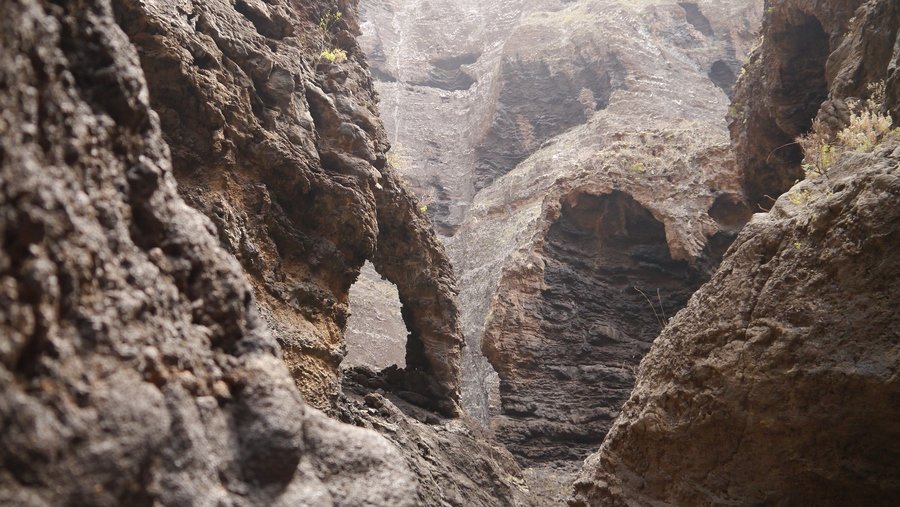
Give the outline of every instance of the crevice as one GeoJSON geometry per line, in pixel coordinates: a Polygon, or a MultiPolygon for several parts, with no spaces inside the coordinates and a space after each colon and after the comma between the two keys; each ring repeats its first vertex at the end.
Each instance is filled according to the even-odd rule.
{"type": "Polygon", "coordinates": [[[708,73],[710,80],[724,92],[729,99],[733,98],[733,89],[737,80],[737,76],[729,64],[722,60],[717,60],[711,67],[708,73]]]}
{"type": "Polygon", "coordinates": [[[708,37],[713,37],[715,33],[708,18],[704,15],[699,7],[697,3],[683,2],[679,2],[679,6],[685,11],[686,21],[699,31],[699,32],[708,37]]]}

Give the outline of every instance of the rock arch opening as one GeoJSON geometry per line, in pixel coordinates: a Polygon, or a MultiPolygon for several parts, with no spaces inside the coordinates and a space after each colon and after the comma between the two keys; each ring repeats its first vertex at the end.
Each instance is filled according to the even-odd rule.
{"type": "Polygon", "coordinates": [[[343,368],[364,367],[377,371],[395,365],[401,368],[406,367],[406,347],[408,331],[402,317],[401,303],[396,285],[382,278],[368,262],[364,267],[357,281],[350,289],[350,316],[347,321],[345,336],[347,354],[342,364],[343,368]],[[377,322],[378,330],[371,327],[377,322]]]}
{"type": "Polygon", "coordinates": [[[596,450],[632,389],[636,367],[661,329],[665,317],[672,317],[707,278],[706,271],[671,257],[663,223],[629,194],[617,190],[601,196],[577,191],[562,199],[559,217],[548,231],[544,249],[545,269],[530,297],[513,303],[517,307],[494,312],[502,321],[494,324],[486,337],[485,353],[500,375],[502,413],[496,420],[497,435],[524,464],[580,461],[596,450]],[[504,343],[502,351],[492,345],[497,343],[504,343]]]}

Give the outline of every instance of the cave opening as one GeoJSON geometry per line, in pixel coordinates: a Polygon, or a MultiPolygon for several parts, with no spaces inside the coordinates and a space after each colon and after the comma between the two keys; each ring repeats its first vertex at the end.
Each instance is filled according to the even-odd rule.
{"type": "Polygon", "coordinates": [[[501,368],[501,383],[502,414],[507,431],[498,432],[513,453],[527,462],[581,461],[598,447],[633,387],[637,365],[660,331],[666,317],[672,317],[708,277],[707,271],[671,257],[664,224],[632,196],[620,190],[601,195],[577,191],[562,199],[560,215],[549,231],[545,248],[546,260],[542,290],[523,310],[538,317],[538,326],[527,325],[516,333],[535,333],[518,341],[514,368],[501,368]]]}
{"type": "Polygon", "coordinates": [[[829,53],[829,38],[818,19],[813,16],[806,16],[795,25],[789,26],[775,37],[776,44],[783,49],[778,75],[780,85],[775,96],[775,105],[779,113],[778,124],[787,136],[792,139],[809,131],[820,106],[828,97],[828,86],[826,76],[826,64],[829,53]]]}
{"type": "Polygon", "coordinates": [[[342,368],[366,367],[374,371],[380,371],[394,365],[404,369],[406,362],[407,337],[408,332],[402,316],[401,304],[397,286],[381,277],[371,264],[367,262],[350,290],[350,316],[347,321],[345,332],[345,341],[348,353],[342,363],[342,368]],[[371,328],[374,323],[379,324],[377,329],[371,328]]]}

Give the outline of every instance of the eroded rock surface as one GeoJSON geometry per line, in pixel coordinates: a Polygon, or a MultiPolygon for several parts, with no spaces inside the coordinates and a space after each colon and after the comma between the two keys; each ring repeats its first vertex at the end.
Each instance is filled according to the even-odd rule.
{"type": "Polygon", "coordinates": [[[351,417],[353,402],[334,394],[346,289],[366,255],[400,286],[407,312],[414,376],[400,370],[390,382],[366,387],[399,390],[416,403],[454,413],[459,344],[449,267],[427,223],[388,169],[376,170],[383,150],[364,69],[357,61],[311,70],[324,34],[300,14],[318,18],[315,2],[144,2],[89,0],[68,3],[2,0],[0,6],[0,326],[0,505],[237,505],[310,506],[521,505],[525,494],[515,464],[458,418],[447,418],[398,400],[407,411],[351,417]],[[403,431],[376,431],[340,423],[305,404],[301,392],[346,420],[373,429],[396,423],[403,431]],[[193,210],[176,191],[176,178],[184,182],[183,195],[210,217],[193,210]],[[441,487],[453,492],[444,503],[441,487]]]}
{"type": "MultiPolygon", "coordinates": [[[[690,153],[726,144],[721,118],[743,54],[749,50],[762,2],[634,3],[609,1],[549,2],[432,2],[366,1],[362,5],[364,23],[361,44],[371,59],[387,128],[395,146],[392,160],[427,205],[428,213],[447,242],[461,282],[462,324],[469,346],[463,357],[463,397],[466,408],[476,417],[486,422],[497,385],[496,374],[478,353],[492,296],[516,290],[498,285],[504,267],[517,263],[509,255],[534,241],[543,242],[550,224],[537,223],[552,214],[523,215],[520,211],[558,184],[570,191],[577,185],[557,183],[593,169],[574,164],[612,145],[605,156],[615,158],[625,180],[653,170],[663,157],[643,145],[662,150],[664,135],[687,142],[690,153]],[[448,68],[450,62],[475,82],[465,88],[439,85],[433,78],[435,68],[448,68]],[[537,181],[525,184],[503,175],[517,171],[537,181]],[[450,22],[456,29],[450,37],[440,35],[450,22]],[[620,140],[594,134],[621,132],[620,140]],[[526,160],[542,152],[541,164],[526,160]],[[693,131],[694,139],[679,134],[693,131]]],[[[720,211],[728,208],[730,232],[748,218],[738,191],[727,183],[731,165],[723,150],[714,150],[723,177],[699,198],[708,208],[721,192],[720,211]]],[[[678,258],[691,264],[715,230],[705,212],[696,216],[692,253],[678,258]]],[[[641,333],[638,358],[658,327],[649,306],[643,306],[652,324],[641,333]]],[[[690,172],[693,155],[686,155],[671,173],[690,172]]],[[[561,297],[582,300],[590,298],[576,291],[561,297]]],[[[581,183],[604,180],[605,174],[581,179],[581,183]]],[[[676,295],[670,303],[672,312],[683,303],[676,295]]]]}
{"type": "Polygon", "coordinates": [[[124,0],[115,3],[116,17],[138,49],[148,81],[152,106],[159,112],[164,137],[171,147],[175,174],[184,197],[213,220],[225,247],[241,261],[255,292],[263,316],[284,350],[285,359],[307,401],[321,409],[331,409],[339,391],[339,365],[345,354],[344,330],[348,314],[348,292],[365,260],[370,259],[377,270],[397,285],[409,331],[406,366],[417,377],[406,389],[420,391],[435,407],[452,414],[459,397],[458,375],[462,342],[454,296],[456,286],[449,263],[426,218],[385,163],[386,137],[377,115],[374,90],[356,41],[355,3],[312,1],[299,5],[288,1],[139,2],[124,0]],[[347,58],[326,59],[322,51],[344,51],[347,58]]]}
{"type": "Polygon", "coordinates": [[[532,58],[555,62],[584,48],[600,48],[613,55],[624,76],[604,108],[593,111],[587,121],[544,143],[534,154],[478,194],[465,221],[451,244],[451,256],[459,263],[464,330],[483,337],[483,351],[499,374],[500,411],[491,420],[496,434],[524,464],[574,471],[602,440],[634,383],[633,371],[667,317],[671,317],[710,275],[735,233],[750,216],[739,187],[722,118],[727,110],[727,96],[707,71],[736,44],[749,45],[754,6],[705,4],[703,9],[719,36],[707,36],[690,22],[684,7],[668,3],[637,7],[600,2],[580,3],[555,13],[532,15],[522,23],[526,33],[542,33],[559,44],[531,50],[532,58]]]}
{"type": "Polygon", "coordinates": [[[371,59],[387,128],[395,147],[391,159],[420,196],[448,247],[461,282],[462,325],[469,346],[463,357],[463,401],[469,413],[490,425],[523,466],[546,467],[527,471],[543,502],[561,502],[568,492],[554,491],[551,477],[572,476],[582,460],[596,449],[633,385],[633,370],[667,317],[671,317],[710,274],[737,231],[750,216],[729,149],[724,116],[742,56],[750,50],[763,2],[619,2],[615,1],[535,2],[363,1],[363,47],[371,59]],[[483,344],[491,365],[478,354],[483,344]]]}
{"type": "Polygon", "coordinates": [[[280,356],[279,347],[258,317],[251,291],[234,259],[219,247],[213,224],[178,198],[167,147],[160,134],[158,117],[149,107],[148,94],[136,53],[114,21],[108,1],[82,1],[63,6],[37,1],[3,1],[0,23],[0,189],[0,302],[0,503],[7,505],[333,505],[414,505],[415,481],[396,446],[374,433],[340,424],[305,406],[280,356]]]}
{"type": "MultiPolygon", "coordinates": [[[[898,306],[900,200],[900,139],[895,131],[873,147],[834,153],[826,174],[807,179],[776,200],[770,213],[756,215],[740,235],[717,274],[691,300],[656,341],[641,366],[635,389],[598,453],[588,460],[576,484],[572,506],[741,504],[828,505],[895,505],[900,497],[900,482],[897,478],[898,432],[898,306]]],[[[738,87],[737,108],[750,107],[747,122],[731,123],[748,192],[771,185],[766,192],[782,192],[787,170],[800,170],[798,158],[763,162],[760,147],[778,143],[773,136],[800,135],[817,115],[831,131],[847,126],[838,106],[852,94],[867,92],[870,84],[887,77],[886,111],[897,111],[896,72],[900,49],[895,43],[900,23],[896,2],[878,1],[828,5],[789,0],[767,8],[763,43],[738,87]],[[803,79],[813,76],[800,60],[822,53],[828,66],[816,72],[826,89],[800,88],[803,79]],[[810,37],[811,27],[826,31],[826,37],[810,37]],[[765,130],[762,125],[776,123],[786,130],[765,130]],[[804,41],[802,59],[797,46],[784,41],[804,41]],[[845,21],[833,16],[844,11],[845,21]]]]}

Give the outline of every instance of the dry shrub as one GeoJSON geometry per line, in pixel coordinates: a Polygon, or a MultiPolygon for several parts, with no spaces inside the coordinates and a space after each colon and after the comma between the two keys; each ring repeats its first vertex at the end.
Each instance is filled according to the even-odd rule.
{"type": "Polygon", "coordinates": [[[846,101],[851,112],[849,124],[845,128],[833,135],[828,130],[822,121],[817,118],[813,123],[811,131],[807,134],[798,138],[797,142],[804,152],[803,170],[808,178],[827,174],[829,168],[843,153],[848,151],[865,152],[871,151],[888,136],[900,133],[900,129],[892,129],[893,122],[890,116],[882,112],[885,95],[885,85],[883,81],[868,86],[869,98],[865,100],[850,99],[846,101]]]}

